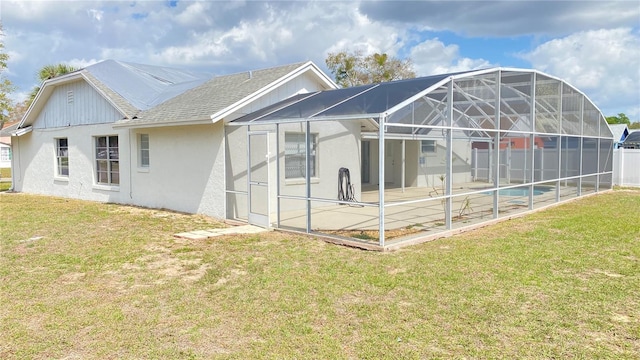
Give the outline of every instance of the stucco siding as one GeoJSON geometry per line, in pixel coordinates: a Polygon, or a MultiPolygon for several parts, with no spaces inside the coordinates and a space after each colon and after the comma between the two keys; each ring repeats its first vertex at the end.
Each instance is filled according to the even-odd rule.
{"type": "MultiPolygon", "coordinates": [[[[330,199],[338,199],[338,172],[341,167],[349,168],[356,199],[360,199],[361,183],[360,121],[335,122],[317,122],[311,124],[311,133],[317,136],[317,160],[316,174],[311,179],[311,196],[315,198],[330,199]]],[[[279,133],[275,133],[275,125],[256,126],[251,126],[251,131],[269,131],[269,200],[271,217],[271,223],[275,221],[274,214],[276,210],[278,186],[280,183],[280,194],[284,196],[306,196],[306,183],[304,178],[292,179],[285,179],[285,137],[287,133],[304,133],[305,124],[296,123],[279,125],[279,133]],[[277,173],[276,161],[279,161],[280,174],[277,173]]],[[[247,135],[245,127],[237,128],[229,127],[227,131],[227,189],[233,192],[247,193],[247,135]]],[[[246,219],[247,213],[246,195],[230,194],[227,217],[246,219]]],[[[281,211],[302,210],[307,204],[304,200],[281,200],[281,211]]],[[[313,206],[331,205],[334,203],[320,203],[313,206]]],[[[254,166],[251,171],[260,171],[259,166],[254,166]]],[[[264,161],[261,166],[267,166],[264,161]]]]}
{"type": "Polygon", "coordinates": [[[107,124],[103,124],[41,130],[37,129],[25,135],[18,137],[14,137],[13,145],[15,150],[14,167],[14,190],[23,192],[105,202],[130,203],[128,183],[124,179],[128,178],[129,162],[123,147],[128,141],[128,131],[117,131],[107,124]],[[95,136],[118,136],[120,154],[119,158],[120,186],[108,186],[96,184],[95,136]],[[55,150],[57,138],[68,138],[69,177],[57,176],[55,150]]]}
{"type": "Polygon", "coordinates": [[[122,115],[99,93],[84,80],[79,80],[71,83],[59,85],[55,88],[44,107],[38,115],[33,125],[34,129],[44,129],[83,125],[107,123],[112,123],[122,118],[122,115]]]}
{"type": "Polygon", "coordinates": [[[154,208],[164,208],[191,213],[200,213],[220,218],[225,218],[224,183],[224,168],[223,125],[219,123],[210,125],[187,126],[141,129],[133,131],[130,142],[132,162],[132,201],[139,205],[154,208]],[[149,134],[149,168],[141,168],[138,163],[138,134],[149,134]]]}

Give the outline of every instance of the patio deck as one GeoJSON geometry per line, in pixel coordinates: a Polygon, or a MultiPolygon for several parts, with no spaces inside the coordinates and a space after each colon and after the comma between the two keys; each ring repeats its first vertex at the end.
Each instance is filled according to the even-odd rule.
{"type": "MultiPolygon", "coordinates": [[[[488,183],[477,182],[473,183],[458,184],[453,190],[451,230],[446,228],[445,219],[444,200],[439,189],[420,187],[390,188],[385,190],[385,244],[389,245],[459,229],[507,218],[529,211],[528,185],[509,189],[501,189],[498,198],[499,217],[494,216],[493,192],[488,183]],[[527,193],[521,193],[526,187],[527,193]]],[[[311,217],[311,230],[315,234],[368,244],[378,244],[379,216],[378,202],[379,198],[377,187],[367,187],[361,194],[361,199],[357,200],[364,205],[332,205],[325,202],[312,202],[311,217]]],[[[306,210],[299,210],[280,213],[280,228],[302,232],[306,232],[306,210]]],[[[556,185],[552,184],[536,185],[533,200],[533,210],[556,203],[556,185]]],[[[561,200],[577,196],[577,188],[573,186],[562,186],[559,193],[561,200]]]]}

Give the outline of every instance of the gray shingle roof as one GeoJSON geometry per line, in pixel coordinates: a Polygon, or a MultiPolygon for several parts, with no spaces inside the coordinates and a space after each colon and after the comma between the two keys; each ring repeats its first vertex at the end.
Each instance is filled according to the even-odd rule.
{"type": "Polygon", "coordinates": [[[16,130],[17,130],[18,126],[19,126],[20,122],[16,122],[12,124],[8,126],[7,127],[7,123],[1,130],[0,128],[0,137],[10,137],[12,132],[16,130]]]}
{"type": "Polygon", "coordinates": [[[302,62],[281,66],[253,71],[215,77],[201,85],[191,89],[154,107],[139,113],[136,119],[119,121],[120,124],[136,125],[145,124],[158,124],[166,122],[185,122],[203,120],[210,120],[210,116],[235,104],[299,68],[306,63],[302,62]]]}

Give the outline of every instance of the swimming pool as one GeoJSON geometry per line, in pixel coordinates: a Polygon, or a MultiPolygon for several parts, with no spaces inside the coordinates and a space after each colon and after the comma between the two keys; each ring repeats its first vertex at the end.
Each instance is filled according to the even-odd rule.
{"type": "MultiPolygon", "coordinates": [[[[528,196],[529,194],[529,189],[527,188],[512,188],[508,189],[500,189],[497,193],[501,196],[528,196]]],[[[543,191],[534,189],[533,194],[535,196],[540,195],[544,193],[543,191]]]]}
{"type": "MultiPolygon", "coordinates": [[[[498,191],[499,196],[504,196],[523,197],[529,195],[529,187],[520,187],[516,188],[500,189],[498,191]]],[[[535,196],[544,194],[552,189],[546,187],[534,187],[533,195],[535,196]]],[[[488,195],[492,195],[494,191],[489,191],[482,193],[488,195]]]]}

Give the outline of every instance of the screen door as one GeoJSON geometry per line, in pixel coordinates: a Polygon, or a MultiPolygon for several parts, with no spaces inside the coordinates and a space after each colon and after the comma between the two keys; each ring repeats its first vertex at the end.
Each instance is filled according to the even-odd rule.
{"type": "Polygon", "coordinates": [[[269,188],[268,184],[269,174],[268,132],[248,132],[248,201],[249,212],[248,217],[249,223],[259,226],[269,228],[269,188]]]}

